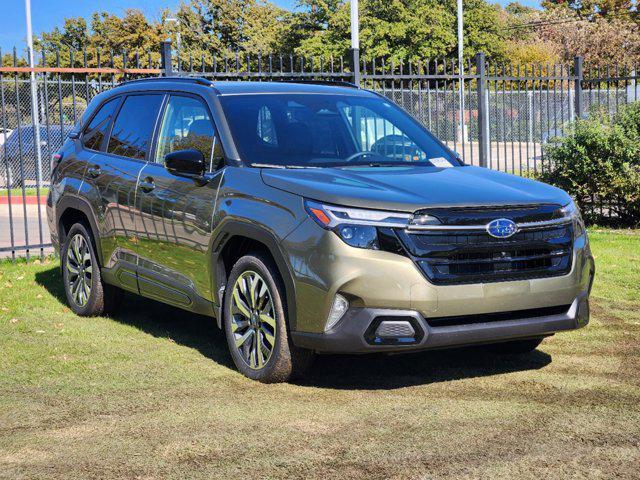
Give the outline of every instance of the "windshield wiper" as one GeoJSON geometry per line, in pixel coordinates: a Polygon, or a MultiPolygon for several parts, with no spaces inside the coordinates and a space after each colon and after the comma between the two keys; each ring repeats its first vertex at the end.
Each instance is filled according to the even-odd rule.
{"type": "Polygon", "coordinates": [[[250,164],[250,166],[258,168],[265,168],[288,169],[298,169],[319,168],[313,166],[291,165],[272,164],[260,163],[254,163],[250,164]]]}

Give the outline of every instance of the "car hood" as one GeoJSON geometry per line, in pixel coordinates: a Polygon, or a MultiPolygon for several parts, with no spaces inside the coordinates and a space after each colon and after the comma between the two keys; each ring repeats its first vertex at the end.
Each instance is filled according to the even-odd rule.
{"type": "Polygon", "coordinates": [[[311,199],[333,204],[365,208],[410,212],[429,207],[506,206],[541,204],[553,204],[566,205],[570,200],[569,195],[562,190],[543,183],[483,168],[468,166],[447,168],[403,166],[399,167],[369,167],[290,169],[262,169],[263,181],[270,186],[311,199]]]}

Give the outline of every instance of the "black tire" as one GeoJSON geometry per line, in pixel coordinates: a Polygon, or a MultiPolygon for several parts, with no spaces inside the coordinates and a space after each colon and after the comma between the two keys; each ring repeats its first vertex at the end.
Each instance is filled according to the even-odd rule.
{"type": "MultiPolygon", "coordinates": [[[[224,298],[223,311],[223,324],[230,353],[235,365],[241,373],[249,378],[265,383],[285,382],[294,377],[303,374],[310,366],[313,359],[313,352],[297,347],[291,343],[286,316],[286,299],[284,285],[275,266],[271,260],[263,255],[257,253],[243,256],[233,266],[228,280],[224,298]],[[241,277],[245,278],[255,273],[259,275],[259,285],[265,284],[272,302],[271,311],[275,317],[275,326],[273,343],[268,359],[260,366],[250,366],[251,359],[263,355],[262,345],[269,346],[265,332],[271,332],[270,324],[262,323],[252,317],[247,323],[246,330],[237,330],[238,318],[242,323],[247,317],[238,311],[234,297],[234,288],[241,277]],[[236,346],[236,341],[246,336],[240,334],[253,328],[254,332],[242,347],[256,348],[254,357],[248,358],[240,352],[247,350],[236,346]],[[250,341],[260,342],[262,339],[265,343],[246,345],[250,341]],[[256,352],[260,347],[260,353],[256,352]]],[[[260,308],[251,311],[259,312],[260,308]]],[[[252,308],[247,302],[246,307],[252,308]]]]}
{"type": "MultiPolygon", "coordinates": [[[[123,291],[116,287],[104,283],[101,277],[100,269],[92,237],[87,227],[81,223],[76,223],[69,229],[61,249],[61,266],[64,286],[68,304],[74,313],[81,316],[96,316],[115,312],[122,300],[123,291]],[[69,257],[69,250],[74,248],[72,244],[77,236],[81,236],[90,258],[82,262],[82,269],[88,272],[90,267],[91,273],[84,277],[86,283],[89,288],[89,294],[82,296],[80,301],[74,292],[73,285],[81,286],[74,282],[80,276],[73,274],[69,265],[74,262],[69,257]]],[[[72,251],[71,257],[75,257],[72,251]]]]}
{"type": "Polygon", "coordinates": [[[540,345],[543,340],[543,336],[538,338],[527,339],[494,344],[489,346],[490,349],[493,353],[510,355],[519,354],[526,354],[532,352],[540,345]]]}

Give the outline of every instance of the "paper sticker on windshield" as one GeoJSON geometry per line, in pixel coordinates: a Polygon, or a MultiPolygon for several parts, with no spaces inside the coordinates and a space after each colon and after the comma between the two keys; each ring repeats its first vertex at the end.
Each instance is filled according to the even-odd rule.
{"type": "Polygon", "coordinates": [[[443,157],[437,157],[429,160],[433,165],[434,166],[440,168],[446,168],[453,167],[453,164],[448,160],[443,157]]]}

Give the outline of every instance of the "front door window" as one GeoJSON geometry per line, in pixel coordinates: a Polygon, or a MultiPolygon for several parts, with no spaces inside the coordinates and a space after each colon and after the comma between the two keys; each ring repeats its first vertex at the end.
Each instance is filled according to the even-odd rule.
{"type": "Polygon", "coordinates": [[[164,159],[167,154],[180,150],[194,149],[200,151],[205,159],[207,165],[206,170],[210,172],[216,169],[222,158],[222,151],[216,137],[213,125],[207,108],[202,101],[191,97],[181,96],[172,96],[169,100],[163,116],[156,152],[156,163],[164,164],[164,159]]]}

